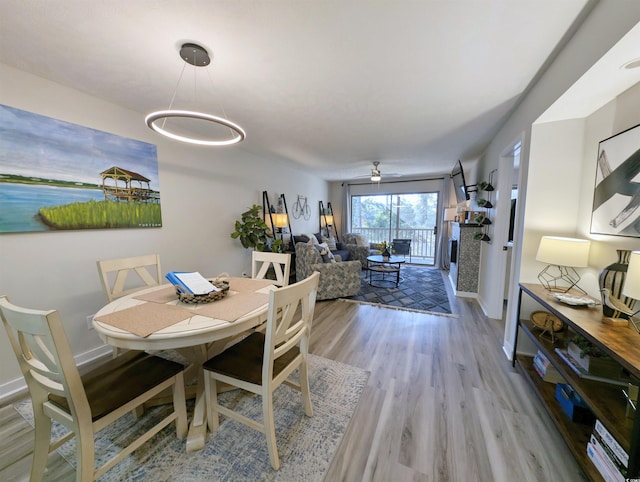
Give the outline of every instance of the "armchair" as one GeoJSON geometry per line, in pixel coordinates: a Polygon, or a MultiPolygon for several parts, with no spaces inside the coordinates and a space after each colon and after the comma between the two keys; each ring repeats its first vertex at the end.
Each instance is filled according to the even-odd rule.
{"type": "Polygon", "coordinates": [[[350,259],[360,261],[362,269],[367,269],[367,258],[371,253],[370,245],[362,235],[354,233],[345,233],[343,236],[343,244],[350,254],[350,259]]]}
{"type": "Polygon", "coordinates": [[[393,253],[398,255],[402,254],[405,258],[408,254],[411,262],[411,239],[393,239],[392,243],[393,247],[393,253]]]}
{"type": "Polygon", "coordinates": [[[320,274],[317,297],[317,300],[333,299],[340,297],[354,296],[359,293],[361,284],[361,266],[360,261],[349,261],[330,263],[324,263],[318,250],[312,245],[304,243],[296,243],[295,247],[296,255],[296,280],[300,281],[312,275],[314,271],[318,271],[320,274]]]}

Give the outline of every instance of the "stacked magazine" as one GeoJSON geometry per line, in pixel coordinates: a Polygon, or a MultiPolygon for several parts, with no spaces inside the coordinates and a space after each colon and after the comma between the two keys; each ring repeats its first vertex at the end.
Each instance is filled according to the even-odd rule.
{"type": "Polygon", "coordinates": [[[542,352],[538,351],[533,360],[533,364],[534,368],[543,380],[548,382],[555,383],[560,383],[565,381],[564,379],[557,370],[544,355],[542,352]]]}
{"type": "Polygon", "coordinates": [[[589,442],[587,446],[587,454],[607,482],[625,482],[628,468],[628,454],[620,445],[599,420],[596,420],[595,426],[589,442]]]}

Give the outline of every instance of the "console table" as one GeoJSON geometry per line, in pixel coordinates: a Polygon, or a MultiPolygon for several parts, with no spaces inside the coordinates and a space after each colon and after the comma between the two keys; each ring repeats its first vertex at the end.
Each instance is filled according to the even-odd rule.
{"type": "Polygon", "coordinates": [[[626,418],[626,400],[620,386],[581,378],[553,351],[557,347],[564,348],[563,331],[554,343],[541,335],[530,320],[521,318],[523,295],[529,297],[545,310],[557,316],[565,325],[564,334],[567,328],[583,336],[619,363],[635,378],[640,378],[640,335],[631,327],[615,327],[602,323],[602,310],[600,304],[594,308],[569,306],[551,298],[545,288],[537,284],[520,283],[519,288],[517,329],[512,357],[513,365],[518,367],[537,394],[579,463],[590,480],[603,481],[602,477],[587,455],[586,448],[594,426],[572,422],[555,399],[555,385],[542,380],[533,368],[533,356],[517,352],[518,332],[525,334],[548,359],[566,381],[582,398],[591,410],[629,455],[628,478],[640,477],[640,417],[636,414],[634,418],[626,418]]]}

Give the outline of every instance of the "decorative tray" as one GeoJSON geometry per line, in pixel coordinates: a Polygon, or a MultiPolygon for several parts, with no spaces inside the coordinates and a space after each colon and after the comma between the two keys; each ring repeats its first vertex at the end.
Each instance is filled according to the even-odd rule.
{"type": "Polygon", "coordinates": [[[176,287],[176,291],[180,301],[184,303],[198,304],[205,303],[209,303],[224,298],[229,290],[229,282],[218,278],[207,280],[216,288],[216,290],[206,294],[196,295],[182,291],[179,287],[176,287]]]}
{"type": "Polygon", "coordinates": [[[593,307],[597,305],[597,301],[592,298],[585,296],[581,296],[573,295],[565,293],[555,293],[551,295],[555,300],[568,305],[577,306],[584,306],[593,307]]]}

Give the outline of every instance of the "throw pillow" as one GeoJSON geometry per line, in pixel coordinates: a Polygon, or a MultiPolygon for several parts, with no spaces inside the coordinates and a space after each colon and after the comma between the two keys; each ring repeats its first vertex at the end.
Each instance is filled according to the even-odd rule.
{"type": "Polygon", "coordinates": [[[369,246],[369,244],[363,235],[359,234],[354,234],[355,239],[356,241],[356,245],[359,246],[369,246]]]}
{"type": "Polygon", "coordinates": [[[331,252],[327,244],[325,243],[321,243],[316,246],[322,258],[324,263],[336,263],[335,257],[334,256],[331,252]]]}
{"type": "Polygon", "coordinates": [[[306,243],[310,240],[309,239],[306,235],[295,235],[293,236],[294,240],[294,243],[306,243]]]}
{"type": "Polygon", "coordinates": [[[319,243],[319,241],[318,240],[314,234],[310,234],[304,233],[304,237],[305,235],[308,239],[309,238],[308,244],[318,245],[319,243]]]}
{"type": "Polygon", "coordinates": [[[323,236],[322,239],[322,243],[323,243],[327,244],[329,249],[333,251],[337,250],[337,247],[335,238],[323,236]]]}

